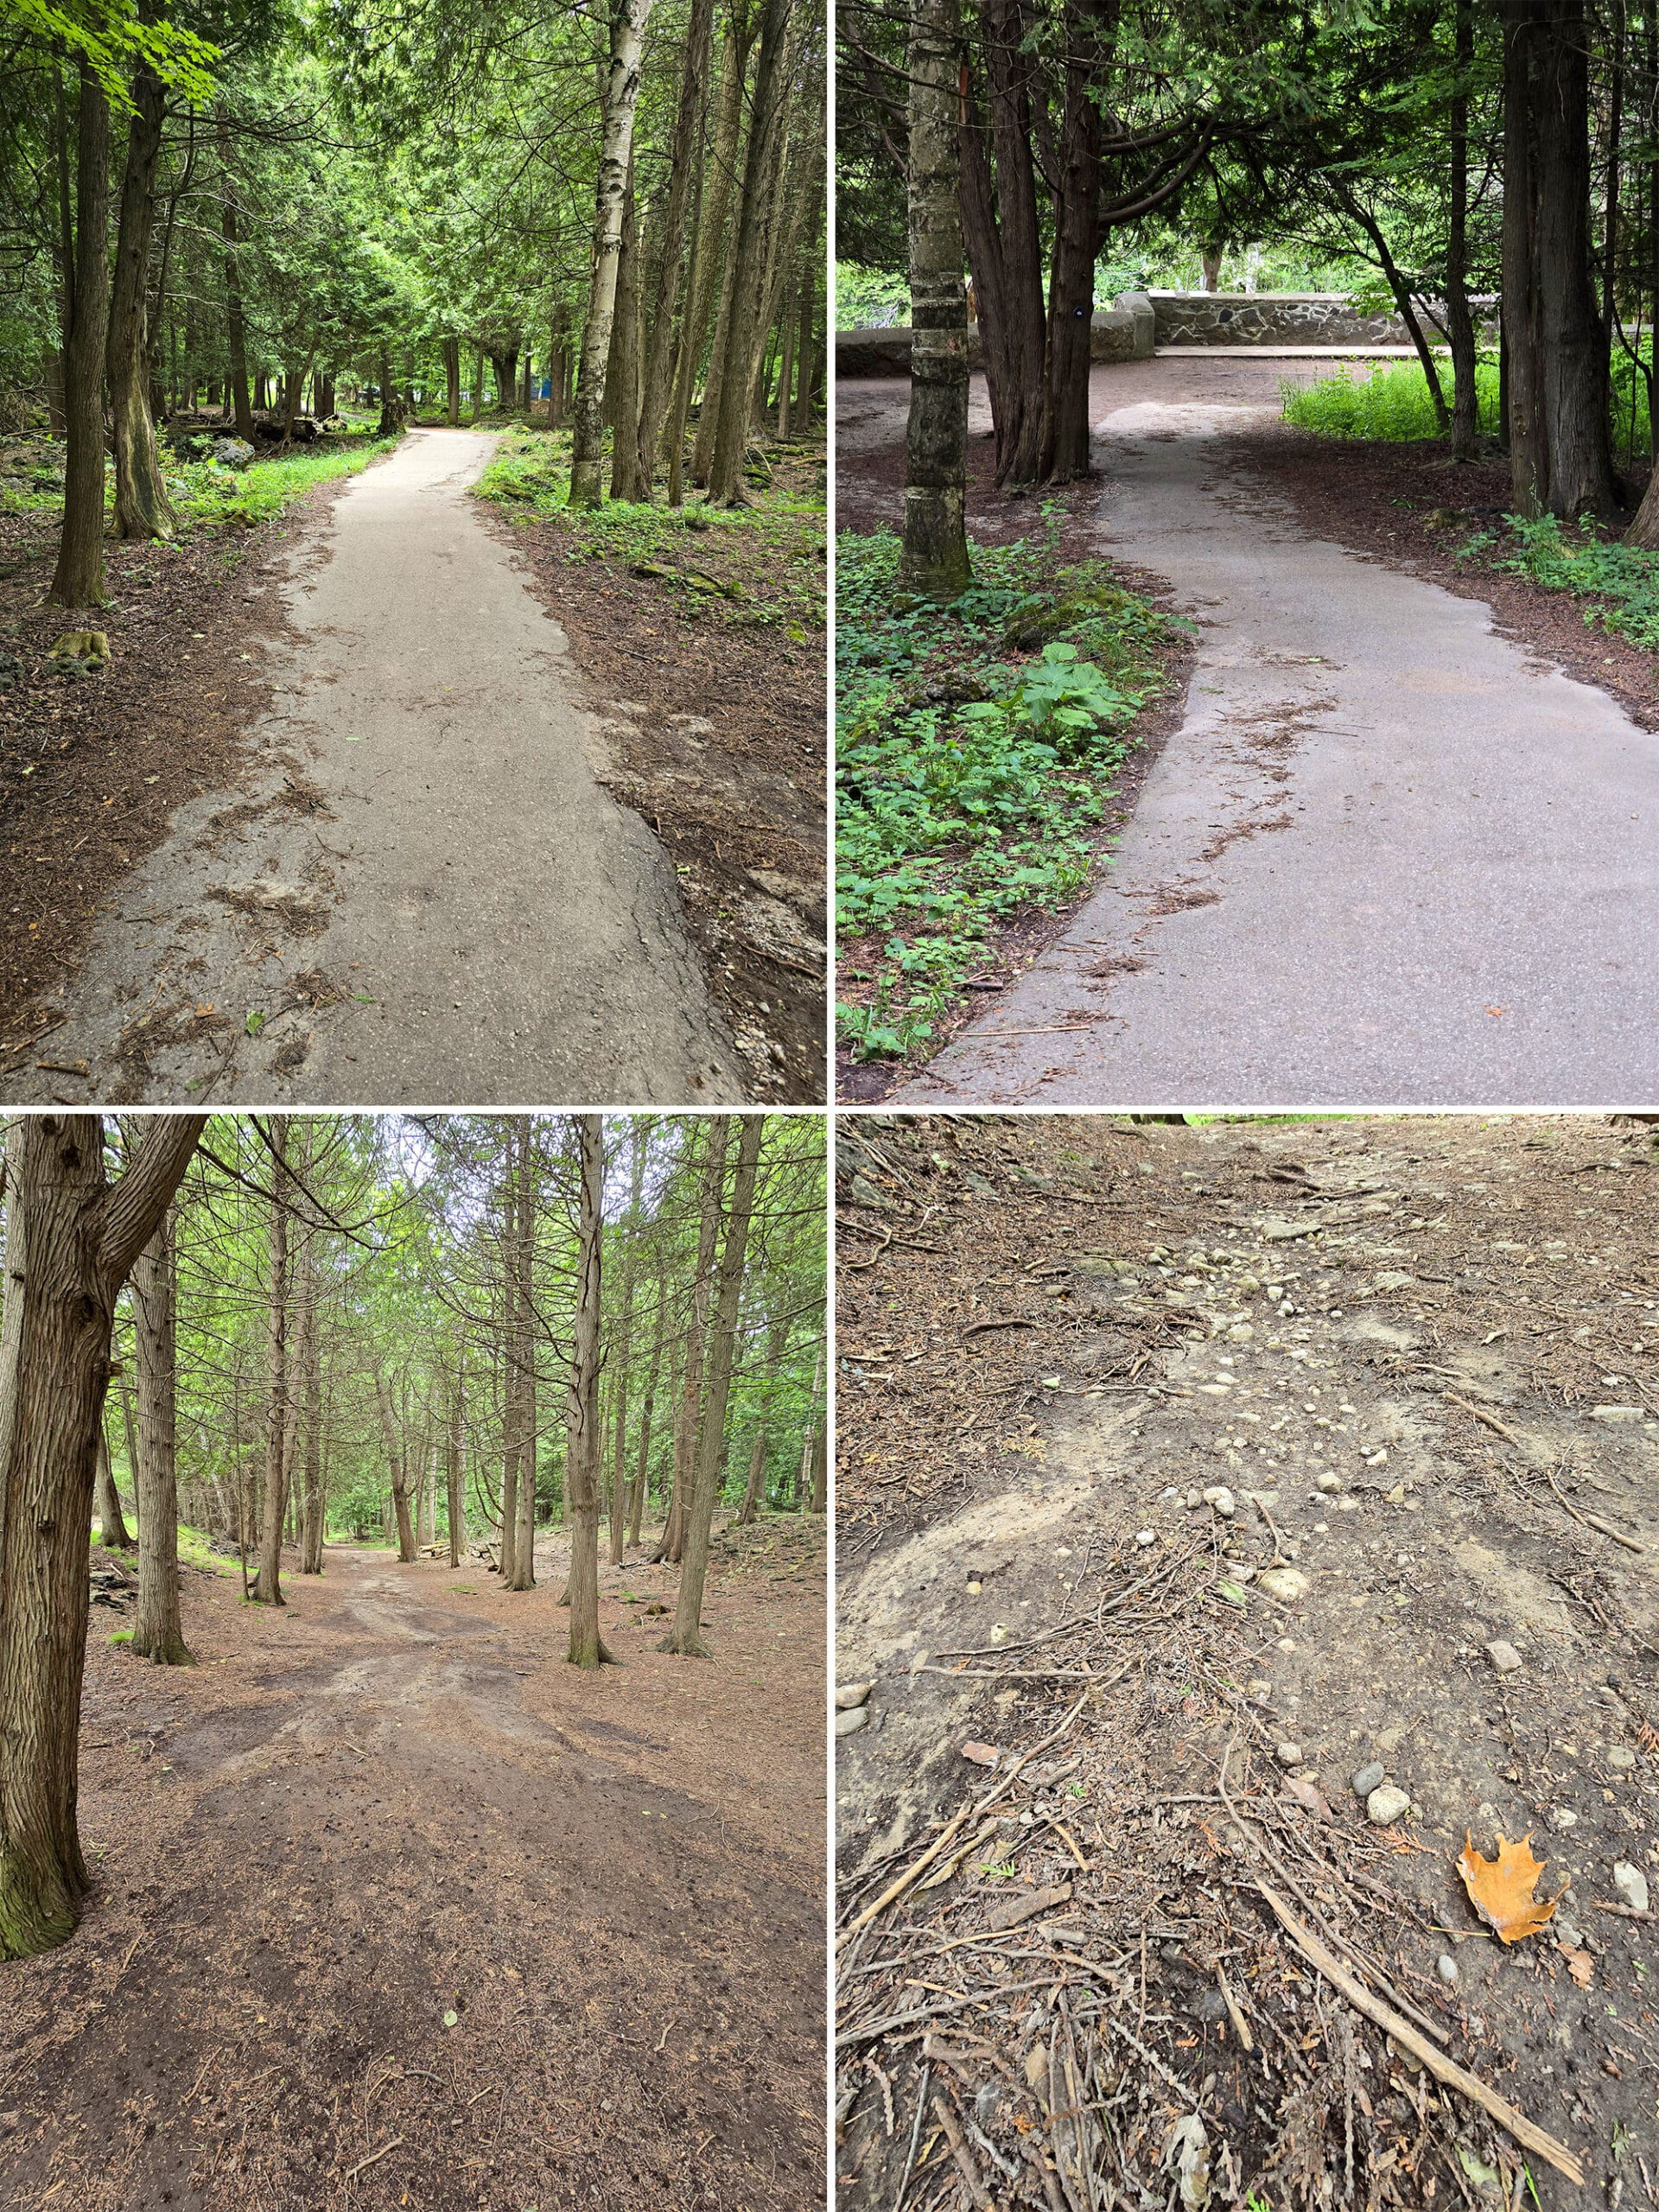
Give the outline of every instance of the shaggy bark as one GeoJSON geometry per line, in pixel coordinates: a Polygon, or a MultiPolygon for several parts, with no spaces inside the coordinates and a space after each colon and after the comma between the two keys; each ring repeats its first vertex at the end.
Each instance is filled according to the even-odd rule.
{"type": "Polygon", "coordinates": [[[155,188],[162,130],[164,93],[161,79],[149,67],[140,67],[134,80],[126,162],[121,199],[105,353],[115,466],[115,535],[122,538],[168,538],[175,532],[176,518],[161,474],[149,397],[146,297],[155,210],[155,188]]]}
{"type": "MultiPolygon", "coordinates": [[[[503,1582],[511,1590],[534,1588],[534,1523],[537,1446],[534,1316],[531,1278],[537,1198],[537,1179],[532,1122],[526,1115],[516,1121],[516,1160],[511,1222],[508,1350],[513,1440],[512,1539],[509,1554],[504,1543],[503,1582]]],[[[504,1501],[504,1539],[506,1508],[504,1501]]]]}
{"type": "Polygon", "coordinates": [[[138,1371],[139,1439],[136,1480],[139,1522],[138,1596],[130,1648],[134,1656],[163,1665],[191,1664],[193,1656],[183,1637],[178,1573],[176,1462],[176,1261],[173,1215],[169,1210],[134,1265],[133,1285],[138,1371]]]}
{"type": "Polygon", "coordinates": [[[87,608],[102,603],[105,596],[103,545],[105,495],[104,372],[110,306],[109,227],[109,118],[106,98],[86,61],[81,61],[78,99],[75,213],[73,240],[66,239],[62,359],[66,427],[65,505],[57,559],[47,601],[51,605],[87,608]]]}
{"type": "Polygon", "coordinates": [[[684,330],[681,306],[695,271],[683,267],[687,221],[703,122],[712,38],[713,0],[693,0],[681,65],[680,91],[668,162],[668,184],[652,256],[654,279],[649,289],[650,327],[635,442],[634,480],[640,497],[649,497],[668,412],[677,330],[684,330]]]}
{"type": "Polygon", "coordinates": [[[181,1179],[207,1117],[169,1114],[150,1119],[117,1182],[105,1181],[101,1118],[49,1113],[18,1117],[9,1135],[5,1305],[0,1321],[0,1961],[31,1955],[60,1945],[73,1931],[88,1882],[76,1827],[76,1762],[88,1606],[89,1535],[97,1449],[110,1366],[111,1329],[116,1297],[139,1253],[154,1233],[181,1179]]]}
{"type": "Polygon", "coordinates": [[[567,1594],[571,1609],[568,1662],[587,1669],[615,1662],[600,1633],[598,1544],[600,1493],[599,1381],[602,1255],[603,1124],[599,1114],[578,1116],[581,1184],[578,1226],[579,1242],[575,1319],[567,1401],[566,1496],[571,1528],[571,1565],[567,1594]]]}
{"type": "Polygon", "coordinates": [[[258,1568],[252,1593],[253,1602],[282,1607],[281,1570],[289,1448],[288,1301],[289,1298],[288,1225],[289,1201],[286,1156],[289,1116],[271,1116],[269,1124],[272,1178],[270,1204],[265,1464],[258,1568]]]}
{"type": "Polygon", "coordinates": [[[719,1224],[725,1151],[729,1134],[729,1117],[717,1116],[708,1121],[698,1249],[674,1440],[670,1502],[662,1542],[654,1558],[677,1563],[682,1559],[702,1389],[704,1340],[719,1224]]]}
{"type": "Polygon", "coordinates": [[[741,1116],[731,1201],[721,1248],[711,1339],[709,1384],[699,1433],[696,1472],[673,1628],[659,1647],[664,1651],[704,1658],[712,1656],[701,1637],[701,1611],[705,1585],[712,1518],[719,1488],[723,1454],[725,1419],[734,1357],[739,1307],[760,1151],[764,1134],[764,1117],[753,1114],[741,1116]]]}
{"type": "Polygon", "coordinates": [[[1476,340],[1467,286],[1468,149],[1469,78],[1473,59],[1472,0],[1455,0],[1454,34],[1455,91],[1451,103],[1448,239],[1446,265],[1446,328],[1452,365],[1454,396],[1451,425],[1452,455],[1459,462],[1473,461],[1478,451],[1478,413],[1476,340]]]}
{"type": "Polygon", "coordinates": [[[134,1540],[126,1525],[119,1493],[115,1482],[106,1428],[100,1425],[97,1471],[97,1499],[101,1541],[106,1548],[132,1549],[134,1540]]]}

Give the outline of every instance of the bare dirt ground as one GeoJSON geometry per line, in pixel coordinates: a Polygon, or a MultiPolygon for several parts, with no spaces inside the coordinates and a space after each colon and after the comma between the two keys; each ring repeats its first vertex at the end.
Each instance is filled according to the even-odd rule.
{"type": "Polygon", "coordinates": [[[186,1574],[185,1628],[200,1664],[167,1672],[139,1666],[106,1642],[111,1615],[94,1607],[83,1732],[80,1821],[97,1885],[78,1936],[54,1955],[4,1970],[0,2028],[0,2202],[20,2212],[311,2212],[311,2207],[416,2208],[416,2212],[537,2212],[593,2205],[809,2212],[823,2197],[823,1549],[821,1532],[767,1522],[752,1540],[734,1535],[709,1582],[707,1664],[657,1653],[673,1573],[638,1564],[603,1574],[603,1631],[625,1665],[586,1676],[563,1664],[563,1542],[538,1548],[537,1591],[510,1596],[479,1562],[398,1564],[388,1551],[330,1549],[321,1581],[290,1576],[283,1612],[243,1606],[236,1575],[186,1574]]]}
{"type": "Polygon", "coordinates": [[[1173,1127],[1077,1117],[874,1117],[841,1125],[839,1679],[873,1686],[837,1755],[842,1915],[837,2170],[846,2207],[1233,2208],[1659,2205],[1659,2035],[1652,1936],[1659,1859],[1659,1192],[1647,1130],[1566,1117],[1373,1118],[1173,1127]],[[1554,1916],[1507,1948],[1478,1918],[1453,1864],[1470,1834],[1480,1854],[1530,1834],[1554,1916]],[[1557,2145],[1529,2147],[1378,2024],[1377,2008],[1557,2145]]]}

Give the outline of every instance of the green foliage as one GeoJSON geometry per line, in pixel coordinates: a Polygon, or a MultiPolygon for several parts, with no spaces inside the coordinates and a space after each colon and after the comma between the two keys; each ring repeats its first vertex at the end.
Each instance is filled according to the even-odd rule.
{"type": "Polygon", "coordinates": [[[865,267],[851,262],[836,262],[835,272],[835,327],[841,329],[861,327],[890,327],[906,324],[911,315],[908,275],[865,267]]]}
{"type": "Polygon", "coordinates": [[[54,55],[60,50],[87,64],[118,118],[133,111],[130,79],[135,68],[145,64],[167,85],[193,104],[202,105],[213,97],[219,49],[187,29],[156,20],[149,10],[143,16],[130,0],[74,0],[67,8],[53,5],[50,0],[0,0],[0,19],[54,55]]]}
{"type": "Polygon", "coordinates": [[[1647,651],[1659,651],[1659,554],[1627,547],[1606,537],[1592,518],[1584,518],[1576,528],[1549,516],[1534,519],[1506,516],[1503,532],[1479,532],[1459,549],[1459,558],[1527,577],[1547,589],[1565,591],[1588,601],[1582,614],[1586,624],[1623,635],[1647,651]]]}
{"type": "Polygon", "coordinates": [[[397,438],[301,449],[279,458],[251,463],[240,473],[213,461],[178,462],[167,468],[167,480],[181,524],[200,525],[251,524],[274,518],[318,484],[358,472],[395,448],[397,438]]]}
{"type": "Polygon", "coordinates": [[[899,541],[890,533],[840,537],[837,571],[837,925],[843,939],[861,941],[858,966],[844,971],[869,987],[861,1003],[838,1008],[842,1032],[861,1058],[906,1053],[925,1044],[937,1017],[985,957],[991,929],[1026,909],[1058,906],[1084,886],[1096,861],[1097,828],[1109,804],[1114,773],[1132,745],[1134,716],[1164,685],[1154,654],[1175,632],[1172,620],[1116,584],[1103,562],[1057,566],[1058,521],[1048,516],[1042,531],[1005,546],[973,548],[976,583],[952,607],[918,607],[895,593],[899,541]]]}
{"type": "MultiPolygon", "coordinates": [[[[1281,387],[1285,420],[1328,436],[1397,442],[1433,439],[1439,433],[1432,398],[1420,362],[1397,360],[1374,365],[1366,378],[1356,378],[1343,369],[1306,385],[1286,379],[1281,387]]],[[[1477,364],[1479,427],[1489,435],[1497,431],[1499,372],[1496,356],[1485,356],[1477,364]]],[[[1441,355],[1442,387],[1449,407],[1452,398],[1450,359],[1441,355]]]]}
{"type": "Polygon", "coordinates": [[[516,426],[501,434],[494,457],[475,486],[476,495],[556,526],[572,563],[597,561],[644,574],[673,593],[684,616],[711,616],[742,628],[788,625],[794,637],[824,622],[823,501],[779,487],[753,494],[757,504],[726,509],[695,499],[683,505],[607,501],[595,510],[568,509],[570,433],[516,426]]]}

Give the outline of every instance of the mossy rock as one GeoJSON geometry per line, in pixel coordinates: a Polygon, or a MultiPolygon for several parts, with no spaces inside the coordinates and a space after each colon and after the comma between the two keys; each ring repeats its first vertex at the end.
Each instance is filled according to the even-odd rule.
{"type": "Polygon", "coordinates": [[[1115,587],[1103,586],[1069,594],[1055,601],[1037,594],[1015,609],[1000,640],[1002,650],[1036,651],[1087,621],[1121,615],[1129,604],[1128,594],[1115,587]]]}

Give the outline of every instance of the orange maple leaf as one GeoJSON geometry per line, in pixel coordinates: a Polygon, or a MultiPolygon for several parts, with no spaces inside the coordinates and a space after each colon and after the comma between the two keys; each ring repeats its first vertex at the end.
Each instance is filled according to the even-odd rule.
{"type": "Polygon", "coordinates": [[[1530,1834],[1514,1844],[1497,1834],[1497,1856],[1491,1861],[1474,1851],[1471,1834],[1465,1831],[1465,1847],[1456,1864],[1476,1911],[1505,1944],[1511,1944],[1541,1929],[1552,1917],[1565,1888],[1546,1901],[1534,1895],[1547,1863],[1538,1861],[1530,1852],[1530,1834]]]}

